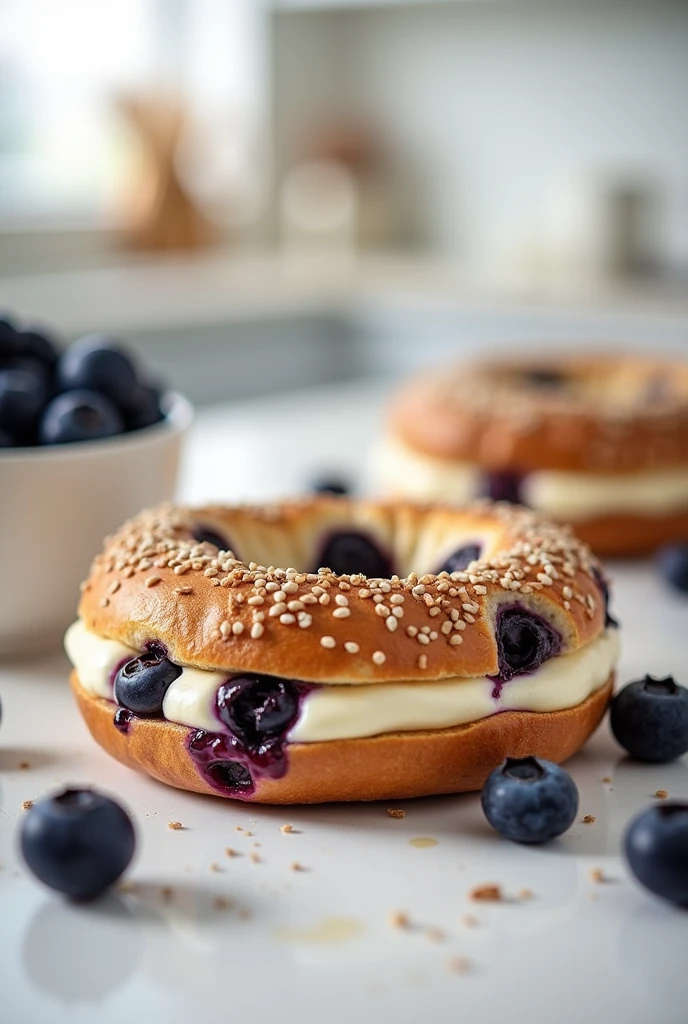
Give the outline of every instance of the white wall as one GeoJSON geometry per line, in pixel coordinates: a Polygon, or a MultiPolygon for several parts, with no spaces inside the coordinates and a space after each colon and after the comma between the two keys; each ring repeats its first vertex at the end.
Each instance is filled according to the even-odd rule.
{"type": "Polygon", "coordinates": [[[688,265],[688,4],[683,0],[600,0],[596,3],[548,0],[496,0],[329,12],[285,13],[274,18],[275,73],[274,92],[278,174],[290,162],[295,140],[303,137],[303,127],[314,114],[354,112],[373,120],[394,156],[411,168],[423,193],[422,221],[427,239],[435,247],[464,255],[478,264],[492,260],[523,240],[569,183],[620,179],[646,182],[660,193],[660,250],[670,263],[688,265]]]}

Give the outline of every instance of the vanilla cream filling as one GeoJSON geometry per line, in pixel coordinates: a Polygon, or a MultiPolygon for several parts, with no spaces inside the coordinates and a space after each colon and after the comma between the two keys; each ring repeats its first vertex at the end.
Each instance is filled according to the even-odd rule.
{"type": "MultiPolygon", "coordinates": [[[[408,682],[362,685],[326,685],[308,692],[302,701],[300,716],[288,735],[288,741],[306,743],[366,737],[392,732],[447,728],[472,722],[506,710],[548,712],[567,709],[579,704],[606,683],[619,655],[618,630],[611,628],[576,652],[551,658],[530,675],[515,678],[498,688],[490,678],[451,678],[441,682],[408,682]]],[[[79,620],[68,629],[64,644],[83,687],[96,695],[113,700],[112,677],[118,665],[139,653],[117,642],[97,636],[79,620]]],[[[216,732],[222,729],[214,710],[218,687],[228,679],[227,673],[186,668],[170,686],[163,701],[163,715],[169,721],[194,728],[216,732]]]]}
{"type": "MultiPolygon", "coordinates": [[[[600,515],[619,513],[635,513],[643,515],[669,514],[688,507],[688,469],[664,469],[621,475],[546,470],[529,472],[522,484],[523,501],[532,508],[558,518],[574,521],[600,515]]],[[[374,471],[387,493],[399,496],[465,503],[479,496],[483,471],[479,466],[436,457],[415,451],[397,438],[387,437],[378,446],[373,457],[374,471]]]]}

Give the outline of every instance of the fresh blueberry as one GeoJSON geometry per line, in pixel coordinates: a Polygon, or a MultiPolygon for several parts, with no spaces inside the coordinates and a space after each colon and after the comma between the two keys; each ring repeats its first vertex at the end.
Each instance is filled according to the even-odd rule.
{"type": "Polygon", "coordinates": [[[522,487],[524,474],[511,471],[491,471],[485,475],[483,490],[483,496],[495,501],[503,501],[515,504],[522,504],[522,487]]]}
{"type": "Polygon", "coordinates": [[[481,801],[485,816],[494,829],[506,838],[521,843],[543,843],[560,835],[572,825],[578,811],[579,799],[577,787],[568,773],[553,762],[532,757],[519,759],[509,758],[489,775],[482,790],[481,801]]]}
{"type": "Polygon", "coordinates": [[[633,819],[626,833],[624,841],[624,851],[632,872],[643,885],[655,894],[683,907],[688,907],[688,803],[668,802],[647,809],[633,819]]]}
{"type": "Polygon", "coordinates": [[[181,675],[183,669],[169,660],[162,645],[152,642],[145,653],[125,663],[118,671],[114,683],[114,698],[119,704],[138,715],[161,715],[164,697],[171,683],[181,675]]]}
{"type": "Polygon", "coordinates": [[[373,541],[358,532],[342,532],[331,535],[324,545],[317,567],[328,567],[337,575],[352,575],[359,574],[371,578],[389,578],[392,573],[391,560],[376,545],[373,541]]]}
{"type": "Polygon", "coordinates": [[[463,570],[473,561],[477,561],[480,557],[481,553],[481,546],[477,544],[468,544],[459,548],[449,556],[437,571],[438,574],[443,571],[451,573],[463,570]]]}
{"type": "Polygon", "coordinates": [[[20,840],[22,853],[27,865],[40,881],[76,901],[89,901],[100,895],[120,877],[131,861],[135,846],[134,828],[128,815],[120,805],[113,800],[93,790],[74,788],[42,799],[29,810],[23,821],[20,840]]]}
{"type": "Polygon", "coordinates": [[[681,593],[688,594],[688,543],[669,545],[661,549],[658,555],[658,566],[663,576],[673,589],[681,593]]]}
{"type": "Polygon", "coordinates": [[[0,317],[0,357],[13,356],[19,353],[20,349],[18,341],[18,333],[12,321],[8,318],[4,317],[0,317]]]}
{"type": "Polygon", "coordinates": [[[58,351],[53,341],[42,332],[33,330],[18,332],[17,340],[21,353],[38,361],[51,370],[58,361],[58,351]]]}
{"type": "Polygon", "coordinates": [[[69,391],[77,389],[85,389],[97,391],[108,397],[121,411],[126,412],[132,407],[139,386],[133,362],[129,355],[122,347],[102,336],[89,336],[74,343],[61,354],[57,366],[57,382],[59,391],[69,391]]]}
{"type": "Polygon", "coordinates": [[[92,440],[113,436],[121,433],[124,428],[122,417],[115,406],[104,396],[96,392],[83,389],[60,394],[49,403],[45,410],[39,425],[39,437],[42,444],[58,444],[92,440]]]}
{"type": "Polygon", "coordinates": [[[542,663],[558,653],[561,647],[561,638],[558,632],[542,617],[517,605],[502,607],[497,611],[496,628],[498,656],[499,680],[506,682],[515,676],[532,672],[539,667],[542,663]]]}
{"type": "Polygon", "coordinates": [[[10,433],[2,428],[0,428],[0,448],[8,448],[15,447],[17,443],[10,433]]]}
{"type": "Polygon", "coordinates": [[[206,527],[199,523],[192,531],[192,537],[199,543],[206,543],[215,547],[220,551],[228,551],[233,550],[227,539],[212,529],[206,527]]]}
{"type": "Polygon", "coordinates": [[[349,494],[351,489],[348,483],[339,478],[329,477],[317,478],[311,485],[311,489],[314,493],[334,495],[335,496],[345,496],[349,494]]]}
{"type": "Polygon", "coordinates": [[[25,370],[16,369],[0,370],[0,426],[15,433],[20,433],[31,429],[37,421],[47,396],[45,384],[40,377],[25,370]]]}
{"type": "Polygon", "coordinates": [[[160,404],[160,394],[156,388],[144,385],[139,385],[133,394],[131,404],[125,415],[125,422],[127,430],[136,430],[151,426],[161,421],[164,417],[160,404]]]}
{"type": "Polygon", "coordinates": [[[236,677],[221,685],[217,695],[217,707],[219,718],[249,750],[255,750],[274,740],[281,739],[296,719],[299,709],[299,689],[292,681],[268,676],[255,675],[236,677]]]}
{"type": "Polygon", "coordinates": [[[672,677],[657,680],[647,674],[644,679],[632,682],[619,691],[612,701],[610,711],[610,726],[617,741],[633,757],[640,760],[665,764],[688,752],[688,689],[675,683],[672,677]]]}

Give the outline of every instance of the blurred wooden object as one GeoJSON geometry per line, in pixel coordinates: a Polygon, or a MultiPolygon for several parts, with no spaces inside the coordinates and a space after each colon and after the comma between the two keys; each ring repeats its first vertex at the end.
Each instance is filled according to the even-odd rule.
{"type": "Polygon", "coordinates": [[[216,232],[179,176],[176,159],[180,143],[188,124],[186,113],[179,100],[166,96],[121,96],[116,104],[136,137],[142,158],[140,169],[129,184],[122,201],[122,213],[126,243],[135,249],[158,251],[188,251],[203,248],[212,243],[216,232]]]}

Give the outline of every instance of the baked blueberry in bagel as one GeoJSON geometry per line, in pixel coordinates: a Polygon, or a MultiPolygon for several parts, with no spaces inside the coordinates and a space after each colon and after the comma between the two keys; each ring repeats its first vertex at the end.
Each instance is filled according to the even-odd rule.
{"type": "Polygon", "coordinates": [[[268,507],[159,508],[141,514],[108,540],[83,586],[78,618],[65,637],[77,702],[95,739],[117,759],[171,785],[193,791],[264,803],[389,799],[475,790],[504,758],[534,756],[560,762],[572,755],[596,728],[607,706],[618,652],[618,631],[607,616],[605,579],[586,546],[568,531],[516,506],[480,504],[464,508],[348,500],[324,495],[268,507]]]}

